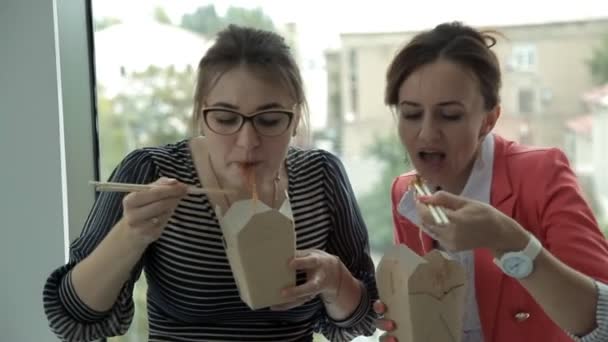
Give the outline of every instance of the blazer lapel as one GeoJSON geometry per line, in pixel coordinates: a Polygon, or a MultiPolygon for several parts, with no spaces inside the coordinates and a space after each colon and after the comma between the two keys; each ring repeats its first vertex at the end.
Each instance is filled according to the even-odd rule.
{"type": "MultiPolygon", "coordinates": [[[[490,341],[494,340],[496,322],[502,288],[502,281],[505,276],[500,269],[494,264],[493,255],[488,249],[477,249],[475,252],[475,279],[480,318],[484,335],[486,341],[490,341]]],[[[512,217],[515,203],[515,198],[513,191],[507,163],[507,156],[511,143],[496,135],[495,136],[495,147],[491,194],[490,201],[491,205],[499,210],[506,215],[512,217]]]]}

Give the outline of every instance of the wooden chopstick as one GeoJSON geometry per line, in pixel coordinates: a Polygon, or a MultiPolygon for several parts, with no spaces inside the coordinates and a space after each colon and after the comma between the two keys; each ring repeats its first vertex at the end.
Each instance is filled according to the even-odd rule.
{"type": "MultiPolygon", "coordinates": [[[[103,192],[134,192],[147,190],[152,189],[155,185],[147,184],[134,184],[126,183],[108,182],[104,182],[90,181],[89,183],[94,186],[96,191],[103,192]]],[[[187,190],[188,194],[194,194],[192,195],[203,194],[217,193],[224,194],[233,193],[233,191],[229,190],[213,188],[204,188],[192,186],[189,186],[187,190]]]]}
{"type": "MultiPolygon", "coordinates": [[[[436,224],[448,224],[449,222],[444,210],[440,207],[430,204],[427,205],[436,224]]],[[[427,196],[431,196],[433,194],[430,190],[426,185],[426,184],[421,181],[417,175],[416,179],[412,182],[417,192],[423,195],[427,196]]]]}

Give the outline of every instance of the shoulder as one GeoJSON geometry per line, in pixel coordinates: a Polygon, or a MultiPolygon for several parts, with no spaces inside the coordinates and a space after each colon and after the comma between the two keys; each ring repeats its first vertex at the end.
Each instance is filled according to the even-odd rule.
{"type": "Polygon", "coordinates": [[[396,177],[393,181],[391,188],[391,196],[393,204],[395,204],[399,202],[403,196],[404,193],[409,190],[409,185],[414,178],[417,173],[413,170],[409,171],[396,177]]]}
{"type": "Polygon", "coordinates": [[[306,149],[295,147],[290,147],[287,158],[288,162],[292,167],[292,168],[298,172],[304,172],[309,171],[314,168],[334,168],[343,169],[343,164],[337,156],[326,150],[316,148],[306,149]]]}
{"type": "Polygon", "coordinates": [[[125,156],[118,166],[115,173],[122,174],[129,174],[146,175],[152,178],[156,178],[160,175],[168,174],[174,177],[177,169],[182,168],[186,165],[190,165],[191,159],[187,142],[186,140],[175,143],[150,147],[145,147],[134,150],[125,156]]]}
{"type": "Polygon", "coordinates": [[[502,159],[506,164],[511,173],[520,174],[525,174],[528,179],[532,178],[530,175],[553,173],[565,167],[569,169],[570,165],[567,157],[561,149],[554,147],[543,147],[524,145],[498,137],[497,136],[495,149],[496,153],[494,166],[502,159]]]}
{"type": "Polygon", "coordinates": [[[149,156],[153,161],[159,165],[179,165],[192,160],[188,142],[188,140],[182,140],[177,142],[158,146],[141,148],[141,150],[149,156]]]}
{"type": "Polygon", "coordinates": [[[322,184],[331,192],[337,189],[351,189],[350,180],[343,164],[339,157],[328,151],[316,148],[310,149],[301,149],[292,147],[289,151],[288,156],[288,169],[290,173],[290,177],[296,182],[302,182],[306,184],[322,184]]]}

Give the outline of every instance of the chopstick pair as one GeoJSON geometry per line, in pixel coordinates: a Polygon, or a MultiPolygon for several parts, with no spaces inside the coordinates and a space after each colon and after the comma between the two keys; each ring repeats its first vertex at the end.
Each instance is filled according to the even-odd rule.
{"type": "MultiPolygon", "coordinates": [[[[106,182],[102,182],[90,181],[89,183],[94,186],[96,191],[101,192],[134,192],[152,189],[154,186],[150,184],[132,184],[128,183],[106,182]]],[[[186,193],[195,195],[200,194],[207,194],[216,193],[223,194],[234,193],[230,190],[219,189],[215,188],[204,188],[192,186],[189,186],[186,193]]]]}
{"type": "MultiPolygon", "coordinates": [[[[427,204],[427,205],[436,224],[448,224],[449,221],[445,212],[442,208],[432,204],[427,204]]],[[[416,177],[412,182],[412,184],[417,192],[422,195],[426,196],[430,196],[433,194],[430,190],[417,174],[416,177]]]]}

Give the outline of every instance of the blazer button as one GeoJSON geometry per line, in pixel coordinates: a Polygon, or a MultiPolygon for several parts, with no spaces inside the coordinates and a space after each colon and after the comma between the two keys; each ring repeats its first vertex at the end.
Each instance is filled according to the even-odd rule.
{"type": "Polygon", "coordinates": [[[515,314],[514,317],[515,318],[517,322],[523,322],[530,318],[530,313],[526,312],[519,312],[515,314]]]}

